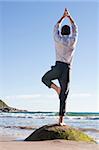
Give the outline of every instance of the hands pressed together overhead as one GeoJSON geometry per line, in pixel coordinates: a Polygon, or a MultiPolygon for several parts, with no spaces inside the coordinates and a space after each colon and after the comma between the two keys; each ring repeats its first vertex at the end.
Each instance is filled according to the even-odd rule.
{"type": "Polygon", "coordinates": [[[74,24],[74,21],[68,10],[65,8],[63,16],[61,18],[57,23],[60,24],[66,17],[70,20],[71,24],[74,24]]]}
{"type": "Polygon", "coordinates": [[[65,8],[63,16],[65,19],[65,17],[69,17],[70,15],[69,11],[65,8]]]}

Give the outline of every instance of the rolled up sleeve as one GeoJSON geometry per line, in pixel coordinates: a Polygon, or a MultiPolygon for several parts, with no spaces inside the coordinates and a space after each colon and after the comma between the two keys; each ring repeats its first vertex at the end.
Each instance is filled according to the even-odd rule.
{"type": "Polygon", "coordinates": [[[78,33],[78,28],[76,24],[72,24],[72,37],[77,37],[78,33]]]}
{"type": "Polygon", "coordinates": [[[58,23],[54,26],[53,37],[54,35],[54,40],[58,42],[59,41],[61,40],[61,37],[59,33],[59,24],[58,23]]]}
{"type": "Polygon", "coordinates": [[[74,45],[72,44],[76,43],[78,36],[78,28],[76,24],[72,24],[72,34],[70,38],[70,45],[74,45]]]}

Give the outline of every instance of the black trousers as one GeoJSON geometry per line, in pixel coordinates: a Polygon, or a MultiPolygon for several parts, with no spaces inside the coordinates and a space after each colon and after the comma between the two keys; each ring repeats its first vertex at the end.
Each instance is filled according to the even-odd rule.
{"type": "Polygon", "coordinates": [[[42,78],[42,82],[47,86],[50,88],[52,83],[53,83],[52,80],[58,79],[61,89],[61,92],[59,96],[60,101],[60,105],[59,114],[60,116],[64,116],[66,104],[66,100],[69,92],[69,88],[70,74],[70,68],[68,64],[63,62],[56,61],[55,67],[54,65],[53,67],[52,65],[51,70],[48,71],[42,78]]]}

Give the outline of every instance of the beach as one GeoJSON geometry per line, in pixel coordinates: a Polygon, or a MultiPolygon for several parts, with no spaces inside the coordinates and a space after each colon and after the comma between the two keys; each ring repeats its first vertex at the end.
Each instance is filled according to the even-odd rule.
{"type": "Polygon", "coordinates": [[[55,140],[41,141],[33,142],[17,141],[16,142],[15,137],[4,137],[4,136],[2,137],[1,135],[0,140],[0,150],[97,150],[99,149],[99,145],[98,144],[94,144],[82,142],[69,141],[61,140],[55,140]]]}
{"type": "Polygon", "coordinates": [[[0,150],[44,150],[98,150],[99,148],[99,117],[97,116],[73,116],[65,116],[65,123],[70,126],[74,127],[79,128],[90,136],[92,136],[95,140],[98,143],[96,144],[82,142],[79,142],[62,140],[58,139],[59,140],[38,141],[34,142],[35,141],[29,142],[24,141],[26,137],[27,137],[34,131],[38,128],[46,124],[53,124],[57,122],[58,120],[58,116],[54,113],[1,113],[0,116],[0,150]]]}

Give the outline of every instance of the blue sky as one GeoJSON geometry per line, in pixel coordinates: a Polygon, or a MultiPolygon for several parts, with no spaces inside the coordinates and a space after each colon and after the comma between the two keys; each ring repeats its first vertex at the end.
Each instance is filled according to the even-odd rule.
{"type": "MultiPolygon", "coordinates": [[[[49,89],[41,82],[41,78],[45,72],[49,70],[51,66],[55,64],[55,52],[53,36],[53,27],[63,14],[64,8],[67,7],[75,20],[79,30],[78,40],[73,63],[70,87],[70,91],[69,96],[67,100],[67,111],[99,111],[99,68],[99,60],[98,62],[99,56],[98,50],[99,46],[98,42],[99,40],[99,20],[98,16],[99,10],[99,3],[96,1],[86,1],[88,2],[80,1],[68,1],[63,1],[13,1],[0,1],[0,65],[0,71],[1,69],[0,78],[0,98],[5,100],[9,105],[17,108],[26,109],[34,111],[58,111],[59,103],[58,96],[53,90],[49,89]]],[[[70,22],[64,21],[64,24],[70,22]]],[[[57,83],[57,81],[54,82],[57,83]]]]}

